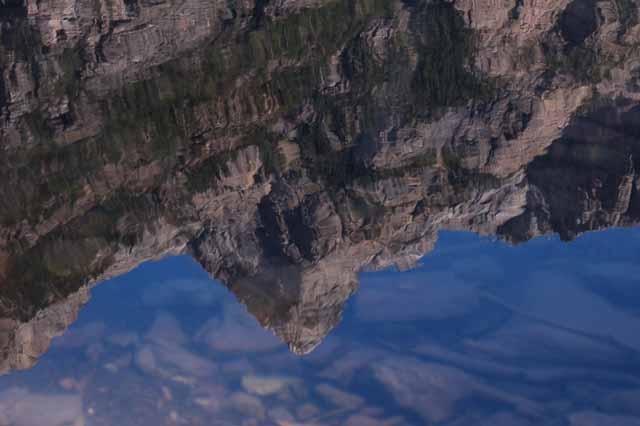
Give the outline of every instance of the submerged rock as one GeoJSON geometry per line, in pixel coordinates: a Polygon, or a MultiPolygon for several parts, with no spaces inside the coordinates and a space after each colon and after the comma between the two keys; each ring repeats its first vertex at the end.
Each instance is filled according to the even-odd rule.
{"type": "Polygon", "coordinates": [[[310,403],[306,403],[296,408],[296,413],[297,417],[303,420],[312,418],[316,416],[320,413],[320,409],[315,405],[310,403]]]}
{"type": "Polygon", "coordinates": [[[201,378],[211,376],[217,372],[217,365],[213,362],[178,346],[173,346],[169,344],[145,344],[136,352],[135,359],[136,366],[146,373],[172,379],[179,382],[188,383],[192,382],[191,377],[201,378]]]}
{"type": "Polygon", "coordinates": [[[298,384],[300,381],[294,378],[282,376],[263,376],[247,375],[242,378],[241,383],[243,388],[248,392],[260,396],[267,396],[276,394],[286,389],[290,386],[298,384]]]}
{"type": "Polygon", "coordinates": [[[266,417],[266,410],[260,399],[248,394],[240,392],[235,392],[228,398],[232,408],[239,412],[245,417],[262,420],[266,417]]]}
{"type": "Polygon", "coordinates": [[[315,392],[328,402],[337,407],[353,410],[357,409],[364,404],[364,399],[357,395],[343,391],[335,387],[325,383],[314,386],[315,392]]]}
{"type": "Polygon", "coordinates": [[[388,391],[400,405],[416,411],[428,422],[440,422],[453,416],[455,403],[470,394],[476,386],[473,379],[459,370],[432,363],[424,363],[416,360],[405,358],[390,358],[372,366],[375,378],[385,385],[388,391]]]}
{"type": "Polygon", "coordinates": [[[132,354],[127,353],[110,362],[109,362],[104,365],[104,368],[111,372],[115,373],[121,369],[128,368],[130,365],[133,358],[132,354]]]}
{"type": "Polygon", "coordinates": [[[55,394],[33,393],[23,388],[10,388],[0,393],[0,424],[4,425],[29,426],[69,426],[84,426],[85,422],[81,397],[76,394],[55,394]]]}
{"type": "Polygon", "coordinates": [[[388,391],[400,405],[415,411],[428,422],[439,422],[449,419],[454,415],[456,403],[473,396],[485,398],[514,406],[518,412],[528,416],[539,416],[543,410],[541,406],[535,402],[508,392],[502,391],[459,369],[435,363],[425,362],[413,358],[399,357],[390,357],[372,365],[374,377],[384,385],[388,391]]]}
{"type": "Polygon", "coordinates": [[[161,344],[170,344],[179,346],[187,343],[189,339],[182,329],[182,328],[178,320],[172,315],[166,312],[159,311],[156,316],[149,330],[145,336],[145,339],[149,341],[161,344]]]}
{"type": "Polygon", "coordinates": [[[268,417],[274,422],[278,425],[291,424],[295,424],[295,418],[284,406],[278,406],[268,411],[268,417]]]}

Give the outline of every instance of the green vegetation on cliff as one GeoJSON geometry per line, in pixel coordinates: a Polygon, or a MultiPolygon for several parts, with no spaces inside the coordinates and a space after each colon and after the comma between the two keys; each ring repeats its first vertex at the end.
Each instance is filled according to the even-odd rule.
{"type": "Polygon", "coordinates": [[[475,51],[474,36],[472,30],[466,27],[463,17],[451,2],[437,1],[435,2],[421,2],[412,19],[413,32],[417,38],[418,54],[418,63],[412,87],[415,92],[416,102],[430,108],[434,108],[461,105],[471,100],[483,100],[493,93],[493,83],[476,75],[473,70],[475,51]]]}

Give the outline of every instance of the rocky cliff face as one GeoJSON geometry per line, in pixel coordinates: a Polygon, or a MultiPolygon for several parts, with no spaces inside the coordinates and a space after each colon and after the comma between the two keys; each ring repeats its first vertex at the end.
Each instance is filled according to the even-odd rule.
{"type": "Polygon", "coordinates": [[[235,293],[263,325],[274,330],[297,353],[309,353],[339,321],[343,303],[357,289],[357,272],[363,268],[409,267],[435,244],[439,229],[469,230],[518,242],[552,231],[569,240],[584,231],[637,224],[639,211],[637,166],[640,130],[640,30],[637,0],[528,0],[384,1],[380,0],[162,1],[75,0],[38,2],[6,0],[1,4],[0,89],[0,294],[3,322],[3,369],[27,367],[61,328],[84,301],[76,292],[152,258],[187,251],[235,293]]]}

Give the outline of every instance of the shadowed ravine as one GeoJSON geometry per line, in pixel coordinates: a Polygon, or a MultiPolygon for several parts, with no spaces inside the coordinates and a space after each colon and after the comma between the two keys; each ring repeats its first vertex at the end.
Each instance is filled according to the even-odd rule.
{"type": "Polygon", "coordinates": [[[212,276],[224,283],[262,324],[276,333],[296,354],[309,354],[340,321],[345,301],[356,291],[358,271],[396,266],[404,270],[433,248],[440,230],[464,230],[498,237],[516,245],[543,234],[558,234],[565,241],[592,230],[635,226],[640,219],[640,30],[637,0],[588,2],[557,0],[522,2],[502,7],[490,1],[275,0],[250,2],[188,0],[181,2],[68,0],[64,2],[5,2],[1,7],[0,98],[0,371],[30,368],[47,349],[51,339],[73,322],[93,285],[128,271],[146,260],[188,253],[212,276]]]}

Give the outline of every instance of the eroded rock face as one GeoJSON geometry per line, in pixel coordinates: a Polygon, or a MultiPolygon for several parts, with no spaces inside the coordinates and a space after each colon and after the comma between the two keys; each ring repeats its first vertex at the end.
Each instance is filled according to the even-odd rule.
{"type": "Polygon", "coordinates": [[[149,259],[187,252],[232,290],[264,327],[272,328],[297,354],[309,353],[340,320],[343,303],[357,288],[357,274],[362,268],[409,267],[434,246],[440,229],[467,230],[519,242],[553,231],[567,240],[589,230],[637,224],[639,211],[638,186],[640,73],[638,0],[411,1],[351,0],[208,1],[12,1],[2,3],[0,59],[0,315],[3,319],[2,370],[28,367],[46,348],[50,337],[73,319],[89,287],[149,259]]]}
{"type": "Polygon", "coordinates": [[[79,311],[89,298],[89,292],[87,288],[83,288],[62,301],[54,303],[40,311],[30,321],[22,323],[10,318],[4,318],[0,324],[0,344],[3,349],[0,365],[0,375],[14,369],[27,369],[33,367],[37,361],[48,349],[52,338],[61,335],[76,319],[79,311]]]}

